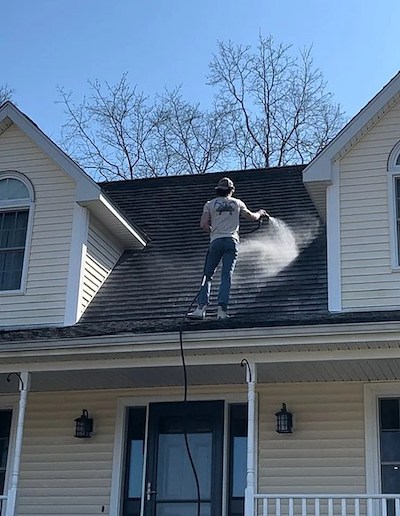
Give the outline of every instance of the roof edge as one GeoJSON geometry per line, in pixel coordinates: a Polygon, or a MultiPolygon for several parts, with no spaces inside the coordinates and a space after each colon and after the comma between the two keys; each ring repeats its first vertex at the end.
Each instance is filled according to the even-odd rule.
{"type": "Polygon", "coordinates": [[[85,196],[90,200],[99,196],[101,189],[99,185],[73,160],[38,127],[34,122],[10,101],[7,101],[0,106],[0,124],[7,118],[13,122],[46,154],[77,184],[77,191],[82,190],[82,192],[78,193],[79,197],[85,196]]]}
{"type": "MultiPolygon", "coordinates": [[[[109,198],[105,203],[104,193],[100,185],[95,182],[87,173],[54,142],[26,115],[10,101],[7,101],[0,106],[0,128],[4,121],[4,125],[7,129],[13,122],[17,126],[48,156],[76,183],[76,190],[75,199],[79,204],[89,206],[93,203],[102,207],[109,211],[112,217],[117,221],[121,227],[120,236],[126,246],[131,247],[129,240],[132,239],[134,249],[138,245],[141,247],[145,246],[147,242],[145,235],[125,218],[116,205],[109,198]]],[[[104,214],[104,209],[99,212],[106,225],[108,217],[104,214]]]]}
{"type": "Polygon", "coordinates": [[[382,110],[388,105],[395,96],[399,97],[400,93],[400,70],[343,128],[338,134],[310,163],[303,171],[303,178],[304,182],[323,181],[331,181],[331,164],[334,157],[343,150],[354,137],[382,110]]]}

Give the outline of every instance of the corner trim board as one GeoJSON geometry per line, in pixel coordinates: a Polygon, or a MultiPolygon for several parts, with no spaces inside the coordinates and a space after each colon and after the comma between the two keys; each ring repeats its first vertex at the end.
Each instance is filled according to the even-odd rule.
{"type": "Polygon", "coordinates": [[[89,217],[88,210],[75,203],[73,215],[72,234],[69,263],[64,321],[66,326],[75,324],[78,320],[80,315],[79,311],[82,285],[82,280],[86,251],[86,246],[88,234],[89,217]]]}
{"type": "Polygon", "coordinates": [[[339,162],[332,163],[332,173],[333,179],[332,184],[328,186],[327,191],[327,247],[328,279],[328,310],[331,312],[338,312],[342,311],[341,289],[341,273],[340,250],[340,194],[339,171],[339,162]]]}

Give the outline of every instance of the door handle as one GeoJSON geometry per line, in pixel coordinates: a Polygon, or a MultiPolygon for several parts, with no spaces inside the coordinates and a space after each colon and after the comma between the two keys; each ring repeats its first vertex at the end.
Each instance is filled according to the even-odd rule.
{"type": "Polygon", "coordinates": [[[151,495],[153,494],[157,494],[157,492],[151,489],[152,487],[152,483],[150,482],[147,483],[146,494],[146,500],[149,502],[151,499],[151,495]]]}

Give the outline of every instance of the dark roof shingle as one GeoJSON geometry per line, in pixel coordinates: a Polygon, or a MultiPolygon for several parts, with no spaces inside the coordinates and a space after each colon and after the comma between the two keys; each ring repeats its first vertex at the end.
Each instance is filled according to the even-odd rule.
{"type": "MultiPolygon", "coordinates": [[[[154,329],[161,328],[163,321],[182,318],[199,288],[208,244],[208,236],[199,229],[199,221],[204,203],[215,195],[214,186],[224,174],[232,178],[236,186],[235,196],[241,198],[252,211],[263,207],[274,217],[286,223],[290,230],[279,230],[271,223],[262,226],[259,231],[252,232],[258,225],[244,220],[241,225],[241,249],[234,277],[231,295],[230,314],[233,318],[247,318],[267,322],[271,316],[284,314],[286,318],[298,318],[300,314],[327,310],[325,235],[323,226],[302,182],[302,166],[263,170],[241,171],[226,173],[171,177],[104,183],[102,187],[129,219],[135,222],[150,238],[150,243],[141,251],[125,253],[84,314],[81,323],[129,321],[133,322],[154,321],[154,329]]],[[[215,277],[212,299],[209,315],[215,315],[215,299],[220,277],[215,277]]]]}

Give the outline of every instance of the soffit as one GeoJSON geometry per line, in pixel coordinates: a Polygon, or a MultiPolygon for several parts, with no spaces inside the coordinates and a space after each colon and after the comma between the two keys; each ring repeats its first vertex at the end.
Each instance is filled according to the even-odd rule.
{"type": "MultiPolygon", "coordinates": [[[[390,359],[333,360],[293,362],[269,363],[257,364],[257,384],[328,382],[361,382],[394,381],[400,380],[400,358],[390,359]]],[[[160,368],[154,367],[139,368],[131,367],[111,369],[33,372],[31,379],[31,388],[32,392],[51,391],[88,390],[111,389],[125,389],[183,387],[183,371],[181,366],[169,366],[160,368]]],[[[239,362],[235,364],[207,365],[200,365],[188,366],[187,371],[189,387],[199,386],[222,385],[246,385],[245,378],[245,372],[239,362]]],[[[7,374],[0,374],[0,391],[5,394],[17,391],[17,381],[6,382],[7,374]]]]}

